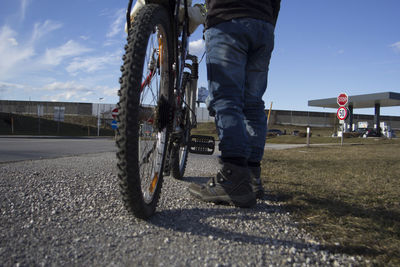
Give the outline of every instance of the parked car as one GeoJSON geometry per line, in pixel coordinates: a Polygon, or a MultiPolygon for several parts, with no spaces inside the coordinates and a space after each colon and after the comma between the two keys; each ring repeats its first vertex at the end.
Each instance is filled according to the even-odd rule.
{"type": "Polygon", "coordinates": [[[390,130],[388,134],[388,137],[392,138],[396,138],[397,137],[395,131],[394,130],[390,130]]]}
{"type": "Polygon", "coordinates": [[[365,133],[369,131],[368,130],[367,128],[359,128],[354,131],[354,132],[358,133],[360,137],[363,137],[365,133]]]}
{"type": "Polygon", "coordinates": [[[268,135],[273,135],[278,136],[283,135],[283,132],[281,130],[277,129],[268,129],[267,134],[268,135]]]}
{"type": "Polygon", "coordinates": [[[365,128],[361,129],[357,129],[360,130],[360,133],[362,137],[377,137],[379,136],[377,131],[375,129],[369,128],[365,128]]]}
{"type": "Polygon", "coordinates": [[[292,135],[297,136],[299,135],[300,131],[298,130],[294,130],[292,133],[292,135]]]}

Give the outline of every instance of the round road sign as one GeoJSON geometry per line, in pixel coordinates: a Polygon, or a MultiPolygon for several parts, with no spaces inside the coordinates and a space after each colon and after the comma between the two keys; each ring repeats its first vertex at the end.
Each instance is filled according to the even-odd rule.
{"type": "Polygon", "coordinates": [[[115,130],[118,128],[118,124],[117,121],[113,120],[111,124],[112,129],[115,130]]]}
{"type": "Polygon", "coordinates": [[[337,98],[337,102],[339,106],[345,106],[348,102],[348,95],[345,93],[341,93],[337,98]]]}
{"type": "Polygon", "coordinates": [[[348,114],[348,110],[344,107],[339,107],[339,109],[337,111],[337,118],[340,120],[345,120],[347,118],[348,114]]]}
{"type": "Polygon", "coordinates": [[[112,117],[115,119],[118,114],[118,109],[116,108],[115,107],[112,111],[112,117]]]}

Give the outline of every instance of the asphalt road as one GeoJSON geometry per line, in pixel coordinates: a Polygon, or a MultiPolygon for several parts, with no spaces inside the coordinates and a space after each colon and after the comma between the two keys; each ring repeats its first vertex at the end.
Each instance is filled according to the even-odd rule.
{"type": "MultiPolygon", "coordinates": [[[[0,137],[0,162],[8,162],[26,160],[42,159],[85,154],[104,152],[116,151],[115,141],[111,138],[72,138],[33,136],[7,137],[0,137]]],[[[285,149],[295,147],[303,146],[305,145],[289,144],[267,144],[265,149],[285,149]]]]}
{"type": "Polygon", "coordinates": [[[115,141],[111,138],[81,138],[33,137],[23,136],[21,137],[0,137],[0,162],[4,162],[39,159],[61,157],[65,156],[114,151],[116,151],[115,141]]]}
{"type": "MultiPolygon", "coordinates": [[[[57,152],[54,158],[17,161],[0,163],[0,266],[7,266],[269,266],[287,265],[294,266],[349,266],[364,264],[363,258],[334,253],[332,248],[321,246],[310,234],[300,230],[289,214],[281,208],[281,203],[267,197],[258,201],[257,206],[251,209],[244,209],[203,203],[190,197],[187,187],[190,182],[204,183],[214,174],[217,168],[216,155],[210,156],[190,155],[184,181],[178,181],[169,177],[165,178],[162,193],[157,212],[149,221],[137,220],[123,208],[118,188],[115,152],[111,140],[88,140],[84,141],[74,140],[59,140],[61,148],[76,146],[82,147],[82,152],[62,157],[57,152]],[[89,154],[86,146],[101,145],[96,142],[104,142],[103,149],[112,151],[89,154]]],[[[45,148],[44,144],[35,139],[30,142],[45,148]]],[[[30,147],[29,141],[19,142],[21,146],[30,147]]],[[[5,151],[2,147],[1,154],[5,151]]]]}

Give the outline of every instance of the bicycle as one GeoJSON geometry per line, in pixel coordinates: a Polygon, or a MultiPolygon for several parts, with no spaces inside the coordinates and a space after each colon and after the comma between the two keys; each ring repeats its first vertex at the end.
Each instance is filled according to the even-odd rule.
{"type": "Polygon", "coordinates": [[[116,143],[118,148],[117,157],[118,174],[121,194],[126,208],[138,218],[146,219],[154,214],[160,196],[163,178],[170,175],[178,180],[183,178],[189,153],[210,154],[214,152],[215,140],[208,136],[191,136],[191,129],[197,126],[196,115],[196,95],[198,75],[198,58],[188,53],[188,23],[187,0],[183,0],[183,10],[180,0],[150,0],[139,10],[132,25],[130,16],[133,1],[130,0],[127,9],[127,23],[128,35],[121,70],[119,97],[117,121],[118,125],[116,143]],[[181,9],[184,13],[183,20],[179,20],[181,9]]]}

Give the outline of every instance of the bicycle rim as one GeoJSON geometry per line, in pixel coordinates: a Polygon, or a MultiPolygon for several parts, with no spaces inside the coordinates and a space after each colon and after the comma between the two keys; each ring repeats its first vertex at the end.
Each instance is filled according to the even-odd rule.
{"type": "Polygon", "coordinates": [[[167,114],[162,114],[165,110],[168,103],[167,99],[162,100],[166,92],[163,92],[161,87],[168,73],[166,64],[165,51],[163,51],[163,44],[166,34],[160,25],[154,26],[155,34],[150,35],[149,42],[146,51],[146,55],[144,65],[145,66],[142,77],[139,118],[139,122],[142,131],[139,134],[139,143],[138,155],[141,185],[141,190],[143,194],[144,203],[148,204],[152,202],[154,198],[156,190],[162,176],[163,170],[163,163],[165,156],[168,137],[167,126],[165,122],[169,118],[161,118],[167,114]],[[151,69],[153,64],[160,65],[156,70],[151,69]],[[144,131],[143,132],[143,128],[148,128],[144,131]]]}

